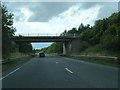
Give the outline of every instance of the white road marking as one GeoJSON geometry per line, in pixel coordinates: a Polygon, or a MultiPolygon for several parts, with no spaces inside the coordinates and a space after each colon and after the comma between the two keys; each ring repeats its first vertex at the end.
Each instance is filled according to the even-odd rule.
{"type": "Polygon", "coordinates": [[[56,64],[58,63],[60,62],[56,62],[56,64]]]}
{"type": "Polygon", "coordinates": [[[81,63],[84,63],[84,61],[81,61],[81,63]]]}
{"type": "Polygon", "coordinates": [[[16,69],[5,76],[1,78],[0,79],[1,80],[7,77],[21,68],[22,67],[20,67],[16,69]]]}
{"type": "Polygon", "coordinates": [[[71,73],[74,73],[72,71],[67,68],[64,69],[71,73]]]}

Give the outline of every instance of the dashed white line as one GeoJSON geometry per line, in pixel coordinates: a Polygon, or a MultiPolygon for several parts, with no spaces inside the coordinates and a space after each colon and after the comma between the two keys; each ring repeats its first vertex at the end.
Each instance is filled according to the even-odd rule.
{"type": "Polygon", "coordinates": [[[56,62],[56,64],[58,63],[60,62],[56,62]]]}
{"type": "Polygon", "coordinates": [[[67,68],[64,69],[66,70],[70,73],[74,73],[72,71],[67,68]]]}
{"type": "Polygon", "coordinates": [[[84,61],[79,61],[82,63],[84,63],[84,61]]]}
{"type": "Polygon", "coordinates": [[[0,79],[1,80],[7,77],[21,68],[22,67],[20,67],[16,69],[5,76],[1,78],[0,79]]]}

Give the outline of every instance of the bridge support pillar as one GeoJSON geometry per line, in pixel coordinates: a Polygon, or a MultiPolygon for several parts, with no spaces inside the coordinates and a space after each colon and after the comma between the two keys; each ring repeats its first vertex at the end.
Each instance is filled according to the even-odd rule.
{"type": "Polygon", "coordinates": [[[90,44],[85,41],[82,41],[78,39],[76,39],[68,42],[64,42],[63,45],[63,55],[75,55],[79,54],[82,49],[83,51],[83,47],[89,46],[88,45],[90,44]],[[81,43],[82,43],[82,44],[81,45],[81,43]],[[83,45],[84,45],[85,46],[83,46],[83,45]]]}
{"type": "Polygon", "coordinates": [[[65,43],[63,43],[63,55],[66,55],[66,50],[65,43]]]}
{"type": "Polygon", "coordinates": [[[64,42],[63,45],[63,55],[70,55],[71,54],[71,50],[72,46],[71,42],[64,42]]]}

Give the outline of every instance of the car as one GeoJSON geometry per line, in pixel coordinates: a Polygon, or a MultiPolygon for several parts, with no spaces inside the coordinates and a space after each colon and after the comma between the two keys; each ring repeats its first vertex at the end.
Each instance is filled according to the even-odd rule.
{"type": "Polygon", "coordinates": [[[37,56],[37,54],[33,53],[31,54],[29,54],[33,57],[37,56]]]}
{"type": "Polygon", "coordinates": [[[42,53],[39,53],[39,57],[45,57],[45,53],[44,52],[40,52],[42,53]]]}

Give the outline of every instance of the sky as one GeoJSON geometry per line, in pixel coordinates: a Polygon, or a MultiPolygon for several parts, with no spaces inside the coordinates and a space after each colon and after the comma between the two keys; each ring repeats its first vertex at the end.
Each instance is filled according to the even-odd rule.
{"type": "MultiPolygon", "coordinates": [[[[14,33],[17,35],[21,34],[22,35],[32,35],[47,36],[45,35],[51,36],[49,35],[54,36],[59,35],[65,30],[69,30],[73,28],[74,27],[78,28],[81,23],[82,23],[85,25],[89,24],[92,26],[93,26],[95,21],[99,19],[102,19],[108,17],[113,13],[118,11],[118,2],[3,2],[4,5],[7,6],[7,7],[9,11],[10,12],[14,14],[14,22],[13,26],[15,27],[17,31],[14,33]]],[[[49,46],[52,43],[32,43],[33,47],[33,48],[38,49],[49,46]]]]}

